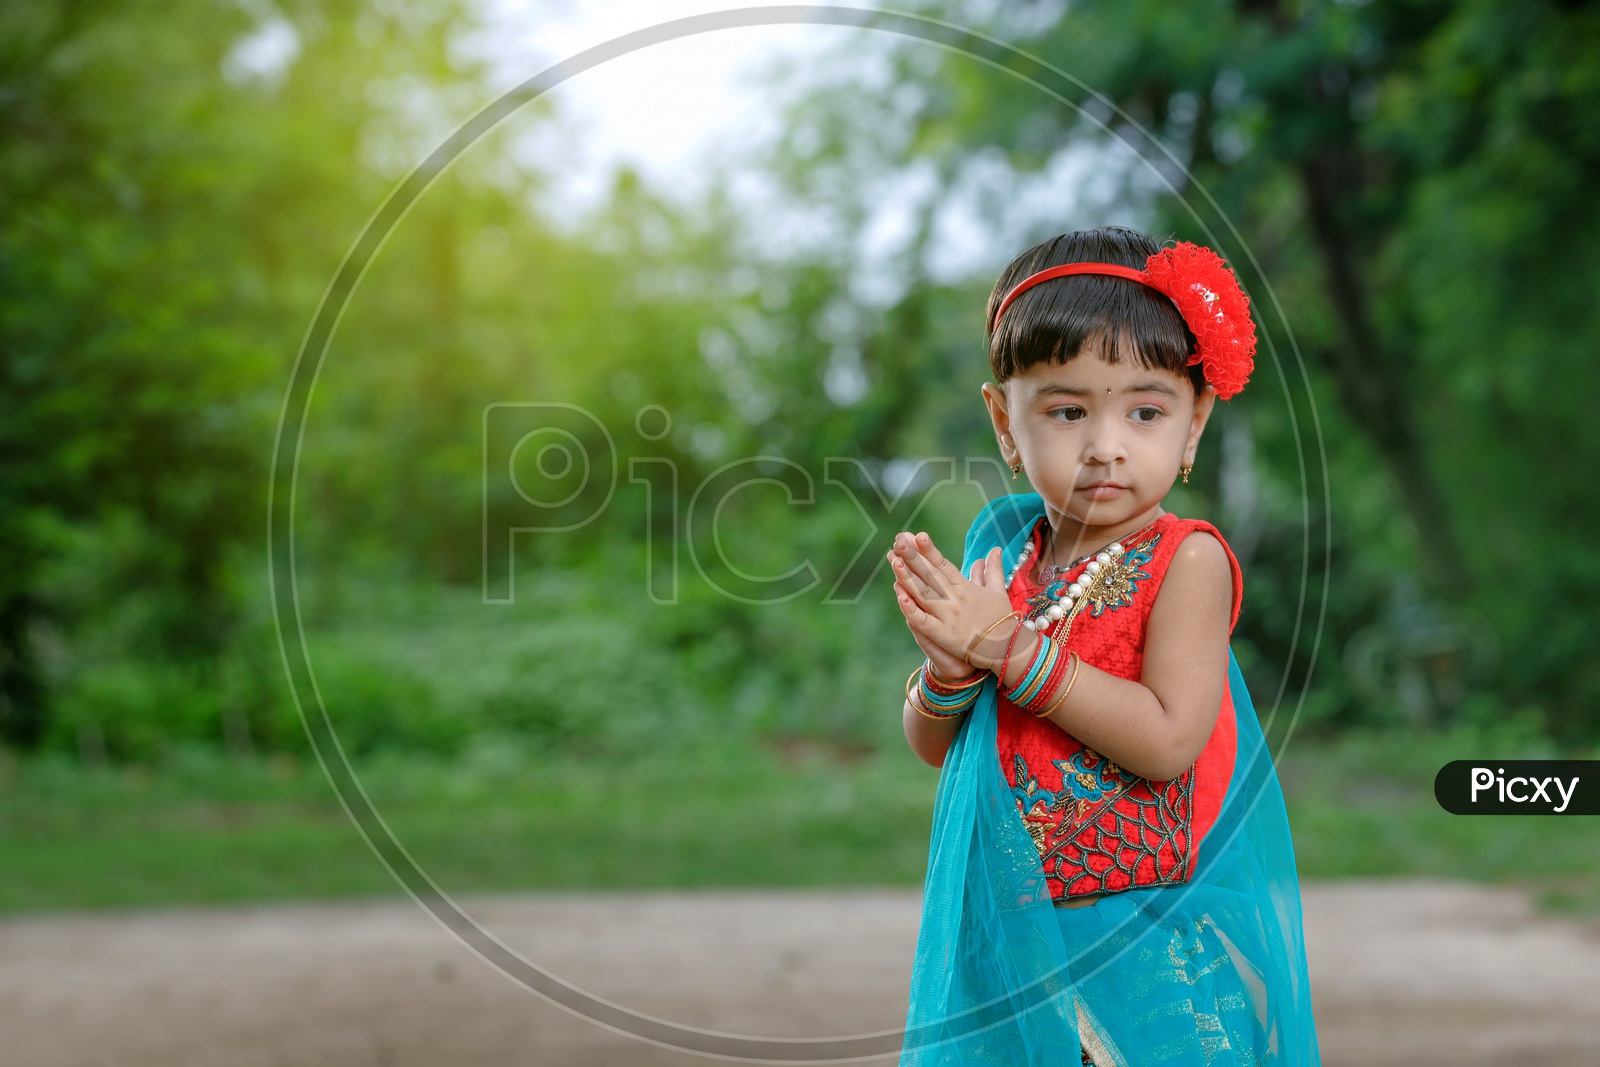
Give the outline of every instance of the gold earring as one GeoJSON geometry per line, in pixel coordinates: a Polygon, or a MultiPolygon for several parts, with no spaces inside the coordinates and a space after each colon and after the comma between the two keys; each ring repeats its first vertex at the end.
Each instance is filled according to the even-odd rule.
{"type": "Polygon", "coordinates": [[[1022,465],[1019,463],[1014,463],[1009,466],[1013,473],[1013,481],[1018,480],[1018,473],[1021,469],[1022,465]]]}
{"type": "Polygon", "coordinates": [[[1180,468],[1180,472],[1183,477],[1183,483],[1188,485],[1188,477],[1194,464],[1190,463],[1180,468]]]}

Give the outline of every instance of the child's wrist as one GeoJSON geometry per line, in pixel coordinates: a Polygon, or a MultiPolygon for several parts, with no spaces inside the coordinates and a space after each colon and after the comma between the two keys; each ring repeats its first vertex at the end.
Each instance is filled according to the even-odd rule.
{"type": "Polygon", "coordinates": [[[930,659],[927,665],[926,669],[934,681],[946,685],[956,685],[970,680],[978,674],[983,673],[982,668],[978,668],[969,663],[962,664],[972,669],[964,673],[948,674],[934,665],[930,659]]]}
{"type": "Polygon", "coordinates": [[[1037,650],[1040,637],[1037,632],[1018,621],[1008,639],[1005,651],[998,659],[993,669],[1003,689],[1013,688],[1023,677],[1037,650]]]}
{"type": "Polygon", "coordinates": [[[963,653],[963,659],[969,664],[980,670],[997,671],[1003,660],[1003,655],[993,656],[989,654],[989,649],[1003,649],[1009,646],[1010,639],[1014,636],[1016,626],[1020,625],[1020,613],[1013,609],[997,619],[987,627],[969,643],[963,653]],[[1009,620],[1013,622],[1013,629],[996,635],[995,630],[1003,626],[1009,620]]]}

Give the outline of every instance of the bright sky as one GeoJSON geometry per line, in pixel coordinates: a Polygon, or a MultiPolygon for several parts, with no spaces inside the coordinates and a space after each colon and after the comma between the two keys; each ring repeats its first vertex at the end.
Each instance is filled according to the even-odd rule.
{"type": "MultiPolygon", "coordinates": [[[[781,26],[722,30],[656,45],[609,61],[564,83],[552,94],[562,120],[550,135],[549,148],[564,158],[564,165],[549,168],[556,178],[560,196],[573,208],[593,206],[615,168],[625,160],[642,173],[654,188],[688,199],[703,188],[704,159],[721,146],[736,145],[773,132],[770,94],[757,90],[755,76],[787,56],[810,61],[852,29],[822,26],[781,26]]],[[[497,70],[496,84],[508,88],[553,63],[627,32],[690,15],[749,5],[735,0],[616,0],[602,3],[579,0],[482,0],[494,31],[485,48],[497,70]]]]}
{"type": "MultiPolygon", "coordinates": [[[[851,27],[797,24],[709,31],[620,55],[566,81],[550,94],[557,120],[529,126],[516,151],[551,182],[543,208],[553,225],[580,218],[601,202],[619,165],[631,165],[657,193],[688,204],[698,201],[714,168],[734,171],[731,191],[746,218],[758,218],[768,247],[791,250],[807,243],[849,248],[858,298],[883,306],[897,299],[902,272],[895,265],[922,205],[940,193],[925,265],[935,279],[951,281],[992,273],[1023,247],[1051,233],[1104,222],[1140,223],[1117,203],[1111,172],[1129,164],[1126,155],[1064,144],[1039,174],[1018,177],[996,151],[975,153],[949,188],[940,190],[926,167],[884,175],[863,191],[874,207],[860,232],[827,233],[751,168],[736,167],[743,149],[776,139],[779,103],[801,92],[812,71],[861,86],[863,92],[892,92],[880,64],[840,79],[838,65],[846,60],[838,49],[867,33],[887,46],[904,40],[851,27]],[[798,71],[786,81],[773,76],[798,71]]],[[[506,91],[551,65],[624,34],[688,16],[758,4],[727,0],[479,0],[487,31],[458,44],[467,54],[489,61],[496,90],[506,91]]],[[[256,31],[242,37],[223,64],[229,80],[274,79],[296,57],[300,44],[292,25],[266,7],[256,31]]],[[[381,165],[401,174],[456,123],[485,100],[456,100],[453,115],[417,99],[407,121],[414,136],[383,147],[381,165]]],[[[859,0],[831,0],[837,4],[872,8],[859,0]]],[[[385,91],[403,95],[403,84],[385,91]]]]}
{"type": "MultiPolygon", "coordinates": [[[[559,119],[532,134],[541,169],[555,181],[549,205],[554,222],[598,204],[617,165],[627,161],[659,192],[688,201],[704,189],[708,160],[777,133],[776,99],[799,87],[763,88],[758,77],[792,62],[799,71],[822,70],[842,60],[828,49],[866,32],[852,27],[791,25],[720,30],[656,45],[611,60],[565,82],[552,95],[559,119]]],[[[1138,222],[1109,203],[1105,154],[1064,145],[1041,174],[1020,179],[995,155],[975,159],[939,208],[927,265],[934,277],[948,280],[992,273],[1024,246],[1048,234],[1107,221],[1138,222]],[[1004,205],[1007,217],[1003,227],[984,221],[973,205],[983,200],[1004,205]]],[[[752,0],[481,0],[492,32],[473,48],[492,60],[497,88],[510,88],[551,64],[627,32],[690,15],[752,5],[752,0]]],[[[883,305],[897,298],[896,272],[885,267],[909,233],[916,204],[933,190],[926,174],[912,173],[876,192],[881,209],[862,233],[853,235],[859,297],[883,305]]],[[[782,244],[785,207],[763,198],[759,184],[750,185],[764,224],[782,244]]],[[[790,220],[793,232],[805,232],[806,220],[790,220]]]]}

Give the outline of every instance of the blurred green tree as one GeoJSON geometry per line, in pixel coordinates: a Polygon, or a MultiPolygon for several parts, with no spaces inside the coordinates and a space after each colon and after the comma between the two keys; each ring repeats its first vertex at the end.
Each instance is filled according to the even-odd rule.
{"type": "Polygon", "coordinates": [[[382,189],[383,173],[373,161],[401,117],[385,86],[460,83],[474,74],[447,53],[448,28],[463,19],[456,4],[230,4],[193,0],[160,6],[21,0],[0,17],[0,383],[0,738],[27,747],[47,735],[46,660],[70,643],[84,660],[97,643],[124,655],[190,664],[212,686],[216,656],[237,637],[239,552],[257,538],[276,393],[306,311],[341,253],[340,242],[382,189]]]}

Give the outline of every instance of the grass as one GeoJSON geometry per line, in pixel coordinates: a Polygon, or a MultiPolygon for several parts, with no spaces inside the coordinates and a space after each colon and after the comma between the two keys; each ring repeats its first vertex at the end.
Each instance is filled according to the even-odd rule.
{"type": "MultiPolygon", "coordinates": [[[[783,750],[751,744],[626,764],[531,755],[512,744],[481,742],[454,759],[395,754],[367,758],[358,768],[364,786],[402,843],[442,888],[451,893],[583,888],[638,889],[731,886],[919,885],[923,874],[936,774],[900,747],[873,753],[792,745],[783,750]]],[[[346,817],[316,763],[288,759],[234,760],[191,749],[159,769],[125,767],[90,771],[63,759],[12,760],[0,769],[0,911],[11,913],[139,906],[397,895],[400,891],[346,817]]],[[[1533,754],[1527,741],[1478,734],[1400,735],[1391,732],[1292,744],[1280,764],[1302,878],[1425,876],[1526,886],[1546,907],[1585,914],[1600,912],[1600,818],[1460,817],[1440,811],[1431,795],[1432,774],[1447,760],[1492,752],[1505,758],[1533,754]]]]}
{"type": "MultiPolygon", "coordinates": [[[[368,760],[359,770],[365,788],[396,835],[427,873],[448,892],[583,888],[919,884],[923,872],[936,773],[905,752],[846,759],[821,749],[778,752],[754,749],[715,754],[692,765],[666,761],[630,766],[474,754],[449,762],[407,756],[368,760]]],[[[0,796],[0,912],[398,894],[398,888],[348,820],[315,763],[248,763],[190,756],[182,768],[159,775],[127,768],[89,773],[63,763],[18,764],[0,796]]]]}

